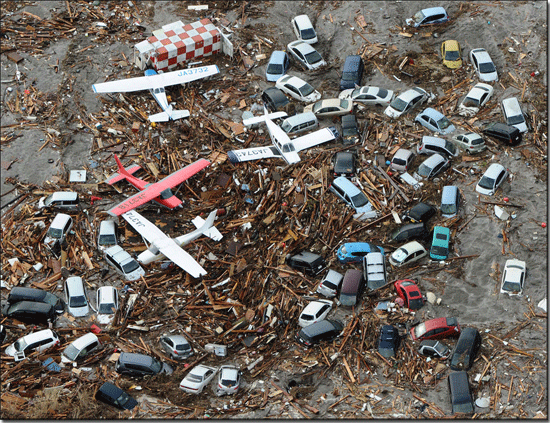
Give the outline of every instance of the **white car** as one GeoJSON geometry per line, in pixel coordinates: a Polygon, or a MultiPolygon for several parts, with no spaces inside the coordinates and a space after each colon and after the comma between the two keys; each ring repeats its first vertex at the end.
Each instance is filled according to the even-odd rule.
{"type": "Polygon", "coordinates": [[[455,145],[462,149],[471,154],[480,152],[486,150],[486,145],[484,139],[479,134],[472,132],[461,134],[455,135],[450,139],[455,145]]]}
{"type": "Polygon", "coordinates": [[[427,101],[428,97],[428,93],[424,89],[417,87],[408,90],[395,97],[387,107],[384,112],[388,116],[391,118],[396,118],[409,111],[415,107],[427,101]]]}
{"type": "Polygon", "coordinates": [[[487,82],[491,82],[498,81],[498,75],[494,64],[491,58],[485,49],[480,48],[470,50],[470,60],[480,80],[487,82]]]}
{"type": "Polygon", "coordinates": [[[200,364],[192,369],[184,378],[180,383],[179,388],[188,393],[197,394],[201,393],[206,385],[212,380],[218,371],[217,367],[208,366],[200,364]]]}
{"type": "Polygon", "coordinates": [[[35,351],[41,352],[60,343],[58,335],[50,329],[46,329],[28,334],[20,338],[12,344],[8,346],[5,350],[6,355],[13,357],[19,357],[23,358],[25,355],[35,351]]]}
{"type": "Polygon", "coordinates": [[[115,313],[118,308],[119,302],[118,290],[112,286],[103,286],[98,288],[96,297],[97,311],[97,319],[98,323],[103,324],[107,324],[111,323],[114,317],[115,313]]]}
{"type": "Polygon", "coordinates": [[[412,241],[395,250],[389,257],[389,262],[394,266],[398,267],[409,264],[418,260],[422,258],[428,254],[427,250],[417,241],[412,241]]]}
{"type": "Polygon", "coordinates": [[[240,386],[241,375],[241,371],[236,367],[228,365],[220,366],[217,383],[215,389],[216,396],[229,395],[233,394],[237,392],[240,386]]]}
{"type": "Polygon", "coordinates": [[[480,180],[476,186],[476,192],[485,195],[494,195],[494,194],[500,185],[506,178],[508,171],[501,165],[497,163],[492,163],[489,167],[485,172],[480,180]]]}
{"type": "Polygon", "coordinates": [[[48,230],[44,239],[44,244],[50,248],[54,248],[54,245],[58,242],[60,247],[67,236],[73,225],[73,220],[71,216],[63,213],[60,213],[55,216],[48,230]]]}
{"type": "Polygon", "coordinates": [[[77,317],[83,317],[88,315],[89,311],[89,305],[86,294],[86,290],[82,278],[78,276],[70,276],[65,281],[65,300],[67,305],[67,309],[72,316],[77,317]]]}
{"type": "Polygon", "coordinates": [[[341,99],[345,99],[367,105],[380,105],[387,106],[393,98],[395,92],[386,89],[373,86],[363,86],[363,87],[352,89],[347,89],[340,92],[339,97],[341,99]]]}
{"type": "Polygon", "coordinates": [[[344,100],[337,98],[332,98],[328,99],[323,99],[316,102],[308,105],[304,108],[303,113],[312,112],[319,118],[332,117],[352,113],[353,107],[353,102],[348,100],[344,100]]]}
{"type": "Polygon", "coordinates": [[[335,270],[329,269],[328,273],[321,282],[318,287],[316,292],[330,298],[336,296],[336,295],[341,284],[343,279],[343,275],[335,270]]]}
{"type": "Polygon", "coordinates": [[[306,69],[311,70],[316,69],[322,66],[326,65],[326,63],[316,49],[309,44],[301,40],[297,40],[292,42],[287,45],[287,50],[291,55],[300,65],[306,69]]]}
{"type": "Polygon", "coordinates": [[[308,103],[315,102],[321,99],[321,94],[310,85],[310,84],[298,77],[289,75],[284,75],[276,81],[276,87],[297,100],[308,103]]]}
{"type": "Polygon", "coordinates": [[[521,295],[523,291],[526,272],[526,265],[525,261],[514,259],[510,259],[506,261],[503,273],[500,292],[512,296],[521,295]]]}
{"type": "Polygon", "coordinates": [[[291,22],[293,30],[297,38],[300,40],[310,44],[314,44],[318,42],[318,38],[315,30],[308,16],[304,14],[303,15],[299,15],[293,18],[291,22]]]}
{"type": "Polygon", "coordinates": [[[459,115],[464,116],[473,116],[479,112],[480,108],[484,106],[493,95],[493,86],[483,83],[477,83],[468,93],[462,101],[459,106],[459,115]]]}
{"type": "Polygon", "coordinates": [[[298,323],[300,327],[305,327],[317,322],[325,319],[328,314],[332,309],[333,303],[329,300],[317,300],[311,302],[307,305],[299,316],[298,323]]]}

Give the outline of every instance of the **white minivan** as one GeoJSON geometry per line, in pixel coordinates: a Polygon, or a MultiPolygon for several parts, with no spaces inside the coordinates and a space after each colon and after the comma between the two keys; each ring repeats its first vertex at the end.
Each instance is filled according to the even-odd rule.
{"type": "Polygon", "coordinates": [[[80,337],[75,340],[64,349],[61,355],[61,361],[65,363],[74,362],[83,358],[91,352],[98,349],[101,345],[101,344],[97,336],[93,333],[88,333],[80,337]]]}
{"type": "Polygon", "coordinates": [[[502,112],[506,121],[506,124],[516,127],[521,133],[529,131],[528,124],[524,113],[517,98],[511,97],[506,99],[502,100],[501,105],[502,112]]]}
{"type": "Polygon", "coordinates": [[[65,292],[67,308],[70,314],[76,317],[85,317],[89,312],[89,306],[83,281],[81,277],[77,276],[67,277],[65,281],[65,292]]]}
{"type": "Polygon", "coordinates": [[[297,38],[309,44],[314,44],[318,42],[317,34],[308,16],[304,14],[294,17],[291,22],[293,30],[297,38]]]}

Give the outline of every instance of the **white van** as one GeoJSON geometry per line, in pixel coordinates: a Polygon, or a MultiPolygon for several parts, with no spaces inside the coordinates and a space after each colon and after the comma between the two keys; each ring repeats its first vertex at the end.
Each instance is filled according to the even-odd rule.
{"type": "Polygon", "coordinates": [[[519,102],[516,97],[513,97],[502,100],[501,105],[502,112],[506,121],[508,125],[516,127],[521,133],[528,131],[528,126],[526,118],[523,112],[519,102]]]}
{"type": "Polygon", "coordinates": [[[69,215],[62,213],[58,213],[55,217],[50,226],[45,236],[44,240],[44,244],[50,248],[52,248],[57,241],[61,245],[72,227],[73,223],[73,219],[69,215]]]}
{"type": "Polygon", "coordinates": [[[55,192],[48,196],[40,198],[38,204],[38,209],[49,208],[55,208],[69,210],[74,211],[78,210],[79,206],[79,202],[78,193],[69,191],[64,192],[55,192]]]}
{"type": "Polygon", "coordinates": [[[291,135],[312,130],[318,127],[319,123],[317,118],[313,112],[306,112],[294,115],[287,118],[282,121],[281,128],[289,135],[291,135]]]}
{"type": "Polygon", "coordinates": [[[61,355],[61,361],[65,363],[72,362],[76,361],[83,358],[88,354],[94,350],[98,349],[101,345],[100,341],[96,335],[92,333],[88,333],[78,338],[66,347],[63,351],[61,355]]]}
{"type": "Polygon", "coordinates": [[[130,254],[124,250],[118,245],[105,249],[105,259],[117,272],[125,277],[129,281],[133,281],[138,279],[145,274],[144,270],[134,258],[132,258],[130,254]]]}
{"type": "Polygon", "coordinates": [[[104,220],[106,221],[101,221],[99,229],[98,241],[97,242],[99,251],[103,252],[108,248],[112,246],[117,245],[117,225],[115,221],[111,220],[104,220]]]}
{"type": "Polygon", "coordinates": [[[298,39],[309,44],[314,44],[318,42],[317,34],[308,16],[304,14],[294,17],[291,22],[293,30],[295,34],[298,39]]]}
{"type": "Polygon", "coordinates": [[[20,338],[12,344],[7,347],[5,351],[6,355],[17,358],[15,360],[20,360],[24,358],[26,354],[30,354],[32,352],[37,351],[41,352],[60,343],[58,336],[52,329],[46,329],[37,332],[31,333],[20,338]]]}
{"type": "Polygon", "coordinates": [[[67,277],[65,281],[65,291],[67,308],[70,314],[76,317],[85,317],[89,312],[89,306],[82,278],[77,276],[67,277]]]}

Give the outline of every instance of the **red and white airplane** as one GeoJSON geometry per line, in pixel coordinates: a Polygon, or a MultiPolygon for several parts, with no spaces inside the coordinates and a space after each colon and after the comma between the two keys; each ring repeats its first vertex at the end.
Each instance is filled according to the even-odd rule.
{"type": "Polygon", "coordinates": [[[183,202],[172,193],[171,189],[183,182],[198,172],[211,164],[207,159],[200,159],[193,163],[169,175],[163,179],[155,183],[149,183],[132,175],[141,168],[139,165],[134,165],[124,168],[118,157],[114,155],[116,161],[118,166],[118,172],[109,177],[105,182],[112,185],[118,181],[125,179],[140,191],[109,210],[108,213],[114,216],[118,216],[146,203],[152,200],[171,209],[182,205],[183,202]]]}

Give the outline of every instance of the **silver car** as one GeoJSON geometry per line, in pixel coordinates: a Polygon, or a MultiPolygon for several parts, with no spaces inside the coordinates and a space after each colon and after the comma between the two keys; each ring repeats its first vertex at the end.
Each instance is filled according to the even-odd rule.
{"type": "Polygon", "coordinates": [[[316,292],[330,298],[336,296],[338,290],[342,282],[343,278],[342,274],[334,270],[330,269],[327,274],[321,282],[318,287],[316,292]]]}
{"type": "Polygon", "coordinates": [[[164,334],[166,335],[162,335],[159,341],[162,348],[169,354],[172,359],[186,359],[194,354],[192,347],[184,336],[180,335],[164,334]]]}
{"type": "Polygon", "coordinates": [[[469,133],[460,134],[452,136],[451,141],[458,147],[464,150],[470,154],[478,153],[483,151],[487,148],[484,139],[479,134],[472,132],[467,132],[469,133]]]}
{"type": "Polygon", "coordinates": [[[215,390],[216,395],[220,396],[225,395],[229,395],[233,394],[237,392],[240,386],[241,377],[242,373],[237,367],[228,365],[221,366],[218,374],[218,378],[215,390]]]}
{"type": "Polygon", "coordinates": [[[297,40],[292,42],[287,45],[287,50],[296,61],[304,68],[308,70],[316,69],[322,66],[326,65],[326,63],[316,49],[309,44],[301,40],[297,40]]]}

